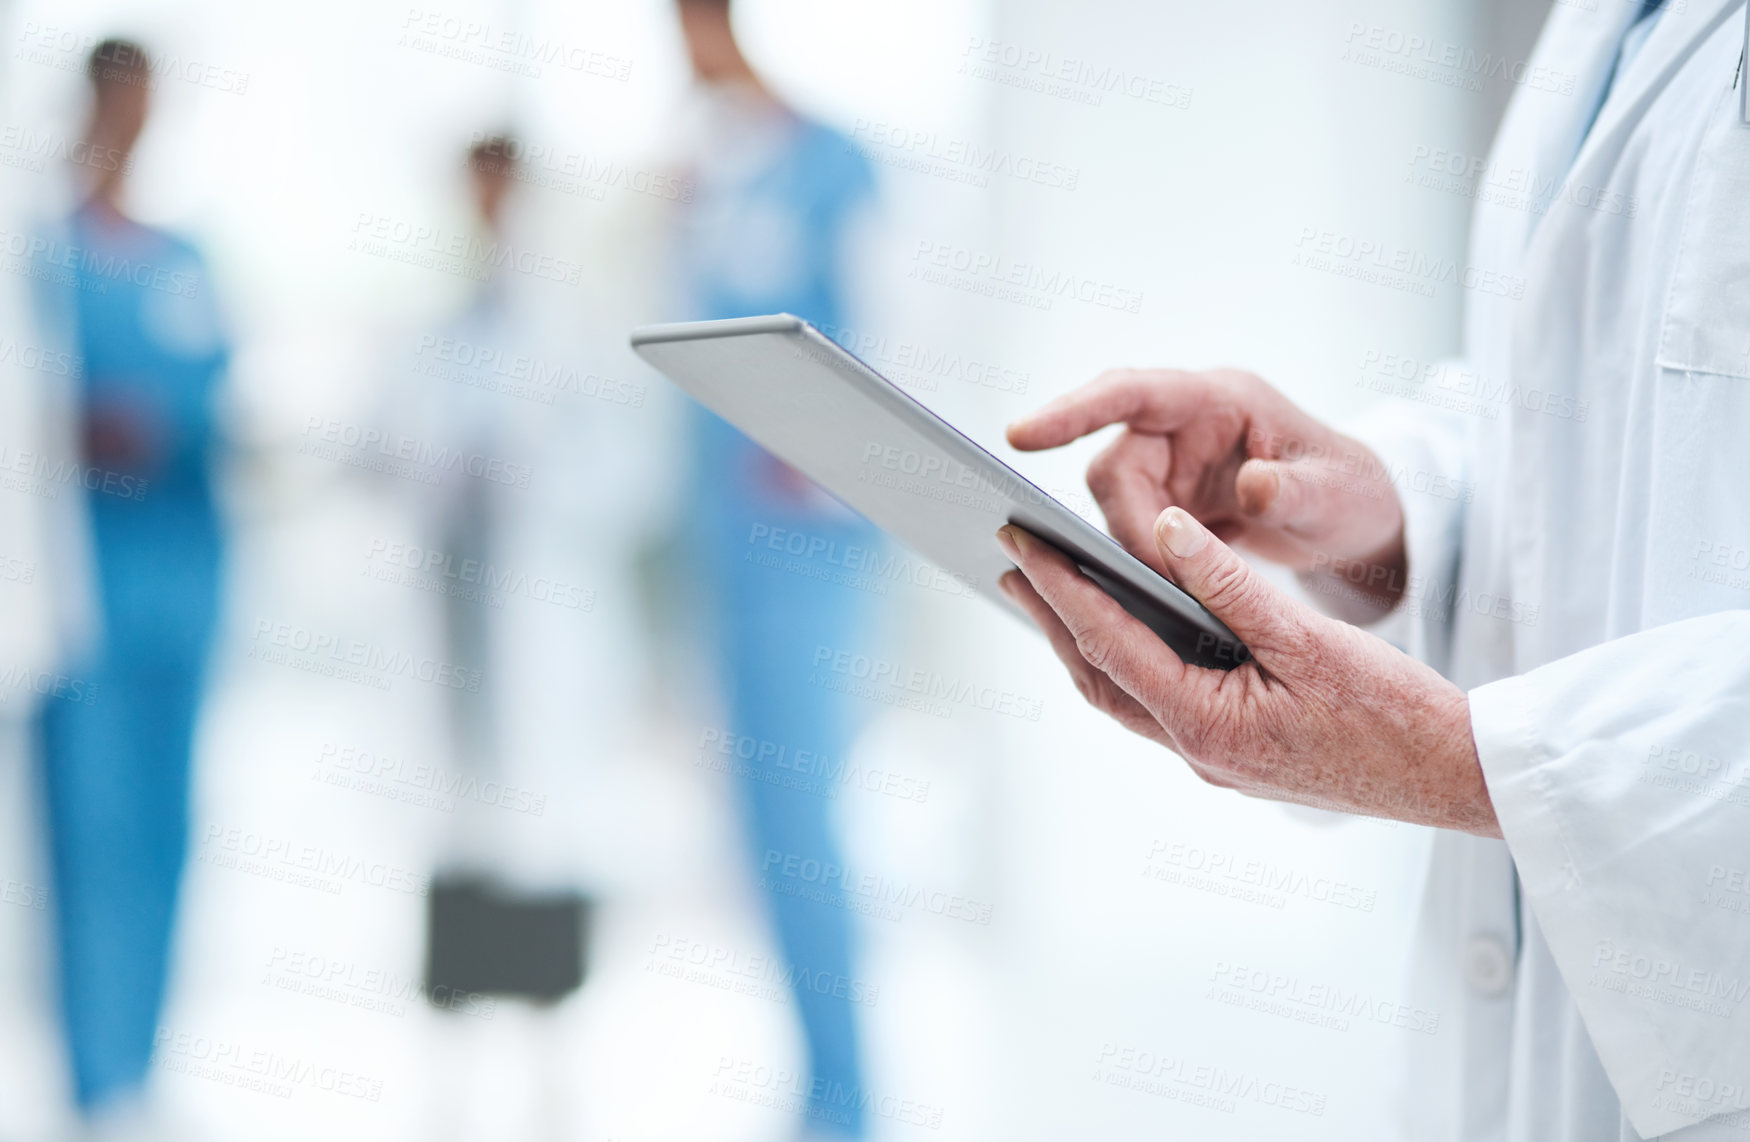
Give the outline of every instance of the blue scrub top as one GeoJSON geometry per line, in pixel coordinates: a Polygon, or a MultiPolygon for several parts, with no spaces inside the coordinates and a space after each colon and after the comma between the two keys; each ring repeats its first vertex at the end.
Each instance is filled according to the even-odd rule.
{"type": "Polygon", "coordinates": [[[81,411],[103,406],[136,410],[153,442],[150,457],[119,472],[93,457],[85,460],[80,482],[91,517],[106,654],[199,670],[216,611],[221,537],[212,470],[217,437],[213,405],[229,357],[205,263],[194,246],[177,237],[88,204],[71,216],[52,258],[71,273],[50,286],[70,323],[83,365],[78,400],[81,411]]]}

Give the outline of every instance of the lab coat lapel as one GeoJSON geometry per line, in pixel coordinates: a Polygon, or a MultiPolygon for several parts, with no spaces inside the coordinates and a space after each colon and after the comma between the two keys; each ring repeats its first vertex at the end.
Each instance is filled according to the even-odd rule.
{"type": "Polygon", "coordinates": [[[1620,76],[1574,163],[1574,178],[1587,178],[1594,170],[1608,170],[1617,160],[1625,142],[1654,99],[1668,85],[1689,58],[1725,20],[1743,7],[1745,0],[1688,0],[1680,5],[1670,0],[1643,48],[1620,76]]]}
{"type": "Polygon", "coordinates": [[[1557,4],[1545,26],[1532,59],[1535,67],[1556,78],[1571,77],[1571,84],[1524,86],[1511,102],[1500,129],[1492,165],[1498,169],[1526,172],[1533,203],[1531,210],[1479,205],[1478,227],[1493,235],[1491,257],[1517,262],[1535,232],[1555,189],[1562,183],[1606,83],[1622,37],[1639,7],[1628,0],[1603,0],[1597,10],[1557,4]]]}
{"type": "MultiPolygon", "coordinates": [[[[1545,212],[1561,205],[1560,190],[1609,77],[1621,40],[1640,5],[1629,0],[1601,0],[1593,10],[1560,3],[1553,9],[1533,55],[1534,75],[1557,77],[1557,83],[1527,84],[1516,94],[1503,121],[1490,165],[1522,175],[1531,203],[1479,202],[1473,225],[1473,256],[1482,264],[1499,267],[1524,279],[1539,234],[1551,228],[1545,212]]],[[[1512,352],[1517,330],[1534,299],[1472,297],[1467,304],[1467,354],[1485,376],[1505,378],[1509,384],[1524,384],[1512,352]]],[[[1500,554],[1517,599],[1538,599],[1527,569],[1542,566],[1543,531],[1511,516],[1500,523],[1500,554]]],[[[1538,479],[1508,410],[1500,456],[1501,477],[1509,486],[1538,479]]],[[[1500,650],[1505,662],[1515,662],[1524,651],[1517,631],[1500,650]]]]}

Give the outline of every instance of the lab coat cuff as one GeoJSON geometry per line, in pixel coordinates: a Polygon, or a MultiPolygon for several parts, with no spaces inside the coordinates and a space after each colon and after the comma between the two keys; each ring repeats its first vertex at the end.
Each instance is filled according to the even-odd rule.
{"type": "Polygon", "coordinates": [[[1665,1087],[1674,1047],[1690,1032],[1649,1016],[1646,1003],[1600,984],[1596,958],[1600,951],[1635,942],[1632,933],[1646,933],[1645,917],[1623,903],[1624,892],[1611,893],[1611,877],[1597,868],[1600,788],[1621,775],[1600,774],[1589,784],[1577,784],[1573,754],[1583,733],[1575,734],[1572,696],[1576,662],[1564,660],[1532,672],[1483,685],[1468,692],[1473,737],[1491,802],[1529,904],[1628,1118],[1642,1136],[1652,1139],[1695,1124],[1696,1119],[1654,1095],[1665,1087]],[[1664,1041],[1670,1054],[1643,1049],[1645,1044],[1664,1041]]]}
{"type": "MultiPolygon", "coordinates": [[[[1552,773],[1561,762],[1551,745],[1552,712],[1546,699],[1552,688],[1532,675],[1517,675],[1478,687],[1468,693],[1474,742],[1490,800],[1533,914],[1553,938],[1552,948],[1589,1031],[1621,1027],[1624,1019],[1634,1023],[1640,1035],[1654,1036],[1654,1029],[1640,1025],[1628,1007],[1599,1000],[1584,988],[1584,977],[1573,974],[1580,967],[1569,955],[1564,934],[1610,930],[1592,913],[1592,903],[1581,882],[1565,816],[1568,807],[1552,773]]],[[[1610,1077],[1621,1078],[1620,1069],[1610,1077]]]]}
{"type": "Polygon", "coordinates": [[[1559,887],[1560,871],[1570,865],[1561,836],[1557,804],[1553,803],[1550,777],[1543,764],[1551,760],[1540,728],[1548,720],[1538,696],[1547,690],[1529,683],[1525,676],[1514,676],[1469,691],[1471,730],[1489,796],[1503,834],[1529,892],[1535,882],[1539,889],[1559,887]]]}

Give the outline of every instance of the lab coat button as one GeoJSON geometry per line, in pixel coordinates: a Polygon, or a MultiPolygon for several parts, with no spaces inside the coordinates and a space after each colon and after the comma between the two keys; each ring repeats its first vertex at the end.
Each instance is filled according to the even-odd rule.
{"type": "Polygon", "coordinates": [[[1471,938],[1465,947],[1463,971],[1466,982],[1479,994],[1490,997],[1497,996],[1506,991],[1512,976],[1512,959],[1504,944],[1494,936],[1480,935],[1471,938]]]}

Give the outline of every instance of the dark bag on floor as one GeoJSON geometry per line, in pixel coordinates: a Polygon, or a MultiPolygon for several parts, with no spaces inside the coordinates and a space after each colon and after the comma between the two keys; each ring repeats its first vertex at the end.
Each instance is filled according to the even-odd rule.
{"type": "Polygon", "coordinates": [[[561,999],[582,985],[590,903],[576,892],[529,893],[503,888],[479,874],[442,874],[433,878],[428,898],[425,991],[433,1003],[441,1007],[468,995],[497,995],[551,1003],[561,999]]]}

